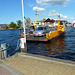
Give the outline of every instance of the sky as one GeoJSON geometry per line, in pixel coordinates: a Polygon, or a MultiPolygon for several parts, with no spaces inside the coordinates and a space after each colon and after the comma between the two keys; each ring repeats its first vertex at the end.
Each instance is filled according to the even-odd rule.
{"type": "MultiPolygon", "coordinates": [[[[67,20],[67,21],[72,23],[75,18],[75,0],[23,0],[24,2],[24,14],[27,19],[29,17],[33,23],[33,20],[35,22],[36,21],[35,10],[37,10],[37,15],[38,13],[37,18],[38,22],[39,21],[43,19],[43,18],[48,19],[46,18],[55,19],[55,14],[53,14],[56,13],[56,17],[58,20],[58,15],[60,15],[60,19],[67,20]],[[52,13],[50,12],[53,11],[54,13],[52,13]]],[[[15,22],[19,20],[23,21],[22,17],[23,19],[22,12],[22,0],[0,0],[0,24],[10,24],[10,22],[14,22],[17,23],[15,22]]]]}

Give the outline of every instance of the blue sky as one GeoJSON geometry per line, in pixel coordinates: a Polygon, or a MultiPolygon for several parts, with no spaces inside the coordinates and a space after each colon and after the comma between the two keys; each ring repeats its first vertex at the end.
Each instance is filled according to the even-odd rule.
{"type": "MultiPolygon", "coordinates": [[[[50,13],[50,11],[54,11],[58,16],[60,14],[61,15],[61,19],[64,19],[70,22],[72,22],[75,17],[75,1],[73,0],[24,0],[24,14],[26,18],[29,17],[30,17],[31,21],[36,21],[35,13],[35,9],[39,12],[37,12],[39,15],[37,17],[38,20],[42,20],[42,19],[45,15],[45,18],[51,18],[52,19],[53,18],[54,20],[54,14],[50,13]]],[[[22,20],[22,5],[21,0],[0,0],[0,24],[9,24],[11,22],[15,22],[15,24],[17,20],[22,20]]],[[[58,20],[58,17],[57,18],[58,20]]]]}

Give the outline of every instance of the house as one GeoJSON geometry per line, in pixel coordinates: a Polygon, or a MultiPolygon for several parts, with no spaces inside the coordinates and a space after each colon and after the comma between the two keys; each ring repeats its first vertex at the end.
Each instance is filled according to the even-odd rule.
{"type": "MultiPolygon", "coordinates": [[[[56,20],[56,21],[52,19],[52,20],[48,18],[45,22],[44,20],[44,25],[48,25],[49,27],[53,27],[57,26],[58,28],[58,22],[59,20],[56,20]],[[56,24],[56,25],[55,26],[55,24],[56,24]]],[[[59,21],[63,21],[65,24],[66,26],[67,21],[65,20],[61,20],[59,21]]]]}
{"type": "Polygon", "coordinates": [[[44,25],[48,25],[49,27],[53,27],[54,25],[55,20],[52,19],[52,20],[48,18],[48,19],[44,21],[44,25]]]}
{"type": "Polygon", "coordinates": [[[31,23],[32,27],[33,25],[37,26],[41,26],[45,24],[43,23],[45,22],[39,21],[35,22],[33,22],[31,23]]]}
{"type": "Polygon", "coordinates": [[[6,28],[4,27],[8,24],[0,24],[0,28],[6,28]]]}

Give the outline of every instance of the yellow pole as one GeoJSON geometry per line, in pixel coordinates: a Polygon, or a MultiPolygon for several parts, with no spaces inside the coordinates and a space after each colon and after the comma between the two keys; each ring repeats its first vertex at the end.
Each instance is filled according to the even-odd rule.
{"type": "Polygon", "coordinates": [[[50,12],[55,14],[55,30],[57,30],[56,23],[56,13],[52,11],[50,12]]]}
{"type": "Polygon", "coordinates": [[[55,30],[57,30],[56,23],[56,12],[55,15],[55,30]]]}
{"type": "Polygon", "coordinates": [[[36,15],[36,23],[37,21],[37,13],[36,15]]]}
{"type": "Polygon", "coordinates": [[[42,18],[42,24],[44,21],[43,20],[45,16],[42,18]]]}
{"type": "Polygon", "coordinates": [[[34,30],[35,28],[35,22],[34,24],[34,30]]]}
{"type": "Polygon", "coordinates": [[[35,13],[36,17],[36,24],[37,22],[37,10],[35,10],[36,15],[35,13]]]}

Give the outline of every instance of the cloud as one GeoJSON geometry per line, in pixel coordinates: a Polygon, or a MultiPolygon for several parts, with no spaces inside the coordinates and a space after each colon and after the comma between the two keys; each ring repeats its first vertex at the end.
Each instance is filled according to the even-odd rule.
{"type": "Polygon", "coordinates": [[[34,7],[33,8],[34,12],[35,10],[40,11],[45,11],[45,9],[40,7],[36,7],[38,6],[34,7]]]}
{"type": "Polygon", "coordinates": [[[67,19],[67,16],[65,16],[61,14],[59,14],[61,18],[67,19]]]}
{"type": "MultiPolygon", "coordinates": [[[[56,12],[58,11],[52,10],[52,11],[56,13],[56,17],[57,21],[59,18],[59,14],[60,16],[61,21],[62,19],[67,21],[73,23],[73,21],[75,18],[74,17],[70,17],[66,15],[64,15],[60,13],[56,12]]],[[[55,18],[55,14],[53,13],[51,13],[51,10],[48,14],[48,17],[56,19],[55,18]]]]}
{"type": "Polygon", "coordinates": [[[57,13],[56,14],[57,18],[60,14],[60,18],[67,19],[65,18],[69,18],[67,16],[57,13]]]}
{"type": "Polygon", "coordinates": [[[40,5],[50,5],[48,4],[53,5],[63,5],[67,3],[67,2],[71,0],[36,0],[36,3],[40,5]]]}
{"type": "MultiPolygon", "coordinates": [[[[56,14],[57,18],[60,18],[58,16],[60,15],[61,20],[62,19],[67,19],[68,17],[64,15],[57,13],[56,14]]],[[[49,12],[48,16],[52,16],[51,17],[55,16],[55,14],[50,12],[49,12]]],[[[55,12],[55,10],[52,11],[55,12]]]]}
{"type": "Polygon", "coordinates": [[[73,17],[68,17],[67,20],[68,21],[72,23],[73,23],[73,22],[75,18],[73,17]]]}
{"type": "MultiPolygon", "coordinates": [[[[58,15],[59,16],[60,14],[60,19],[63,19],[67,21],[72,23],[75,18],[73,17],[69,17],[65,15],[58,13],[56,13],[56,19],[59,19],[58,15]]],[[[55,15],[54,13],[49,12],[48,16],[53,18],[55,15]]]]}

